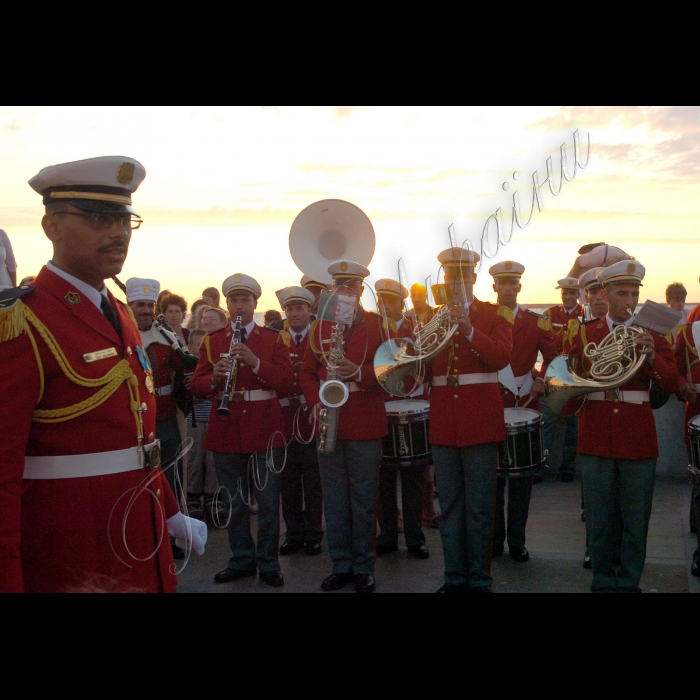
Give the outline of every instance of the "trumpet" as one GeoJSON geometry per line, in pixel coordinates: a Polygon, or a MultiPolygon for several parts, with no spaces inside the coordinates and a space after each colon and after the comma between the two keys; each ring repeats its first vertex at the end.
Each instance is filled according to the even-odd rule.
{"type": "Polygon", "coordinates": [[[240,342],[242,321],[242,316],[238,315],[236,319],[232,338],[228,353],[220,355],[231,360],[231,366],[226,375],[226,378],[221,405],[217,410],[218,415],[230,415],[231,412],[228,406],[233,385],[236,376],[238,360],[232,357],[232,347],[240,342]]]}

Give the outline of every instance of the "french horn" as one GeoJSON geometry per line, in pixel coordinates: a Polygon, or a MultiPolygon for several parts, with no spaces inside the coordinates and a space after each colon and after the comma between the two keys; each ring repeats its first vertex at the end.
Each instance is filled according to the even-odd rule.
{"type": "Polygon", "coordinates": [[[568,355],[560,355],[549,364],[545,377],[545,392],[548,404],[554,413],[560,414],[568,401],[592,392],[616,390],[630,381],[639,370],[646,358],[644,354],[637,351],[635,343],[638,337],[648,331],[639,326],[618,325],[598,344],[590,342],[583,348],[584,356],[591,361],[591,369],[587,378],[579,376],[572,370],[568,355]]]}

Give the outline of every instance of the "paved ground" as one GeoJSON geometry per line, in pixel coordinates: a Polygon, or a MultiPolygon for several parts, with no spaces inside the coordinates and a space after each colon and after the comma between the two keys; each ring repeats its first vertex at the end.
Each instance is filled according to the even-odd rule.
{"type": "MultiPolygon", "coordinates": [[[[585,540],[585,527],[580,518],[580,481],[562,484],[548,471],[544,482],[534,487],[527,533],[527,545],[532,559],[526,563],[515,563],[507,554],[494,560],[492,566],[494,592],[589,592],[591,572],[582,568],[585,540]]],[[[700,579],[690,576],[691,557],[696,545],[695,536],[690,533],[688,521],[690,487],[686,479],[659,476],[656,483],[648,543],[647,561],[641,584],[643,592],[700,592],[700,579]]],[[[288,592],[320,592],[320,582],[332,571],[325,545],[321,555],[312,558],[302,553],[280,558],[286,586],[274,590],[252,577],[228,584],[213,584],[213,575],[227,565],[229,550],[225,531],[210,530],[207,551],[203,557],[193,555],[180,575],[179,592],[189,593],[206,592],[220,593],[243,592],[273,593],[288,592]]],[[[425,531],[431,558],[420,562],[408,556],[405,547],[378,560],[376,569],[377,593],[402,592],[433,592],[442,585],[443,561],[438,530],[426,527],[425,531]]],[[[339,592],[353,592],[351,586],[339,592]]]]}

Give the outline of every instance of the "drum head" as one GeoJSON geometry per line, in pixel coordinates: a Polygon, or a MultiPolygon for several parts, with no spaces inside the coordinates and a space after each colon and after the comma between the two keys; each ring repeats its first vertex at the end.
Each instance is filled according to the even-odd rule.
{"type": "Polygon", "coordinates": [[[420,414],[429,411],[430,402],[416,398],[415,400],[401,400],[385,402],[386,412],[390,415],[407,415],[420,414]]]}
{"type": "Polygon", "coordinates": [[[529,425],[537,422],[541,419],[541,414],[535,410],[524,408],[505,408],[504,411],[506,425],[510,426],[515,425],[529,425]]]}
{"type": "Polygon", "coordinates": [[[691,434],[695,435],[700,433],[700,414],[695,416],[688,421],[688,429],[691,434]]]}

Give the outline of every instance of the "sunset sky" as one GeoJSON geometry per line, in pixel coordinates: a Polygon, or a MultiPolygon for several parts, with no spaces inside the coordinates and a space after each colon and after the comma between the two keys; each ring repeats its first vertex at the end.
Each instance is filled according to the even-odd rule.
{"type": "MultiPolygon", "coordinates": [[[[148,175],[132,199],[145,224],[134,233],[122,280],[133,276],[158,278],[163,286],[194,302],[206,285],[220,287],[225,277],[238,271],[255,276],[264,290],[257,311],[278,307],[274,290],[298,283],[302,274],[289,255],[288,232],[298,212],[320,199],[335,198],[350,201],[368,214],[376,233],[376,252],[369,265],[371,282],[382,277],[398,278],[397,261],[402,256],[408,284],[438,277],[437,253],[449,246],[448,227],[452,224],[459,243],[467,239],[478,252],[485,220],[501,206],[509,232],[513,193],[518,192],[522,217],[527,220],[532,199],[532,173],[537,170],[541,182],[546,176],[546,159],[551,155],[558,188],[560,144],[566,143],[570,174],[573,169],[573,132],[578,129],[585,162],[588,137],[591,156],[554,197],[546,184],[540,189],[544,210],[536,208],[526,229],[514,228],[512,239],[491,259],[484,259],[475,290],[478,298],[494,300],[488,267],[508,258],[524,264],[522,303],[557,303],[556,281],[568,274],[580,246],[598,240],[619,246],[645,264],[648,273],[639,299],[664,302],[664,288],[673,280],[686,283],[689,302],[700,302],[697,201],[700,178],[700,108],[696,107],[160,107],[4,107],[0,109],[0,226],[10,237],[18,264],[18,277],[36,273],[51,256],[51,247],[41,228],[42,200],[26,182],[46,165],[103,155],[129,155],[143,163],[148,175]]],[[[374,308],[373,298],[365,296],[365,307],[374,308]]]]}

